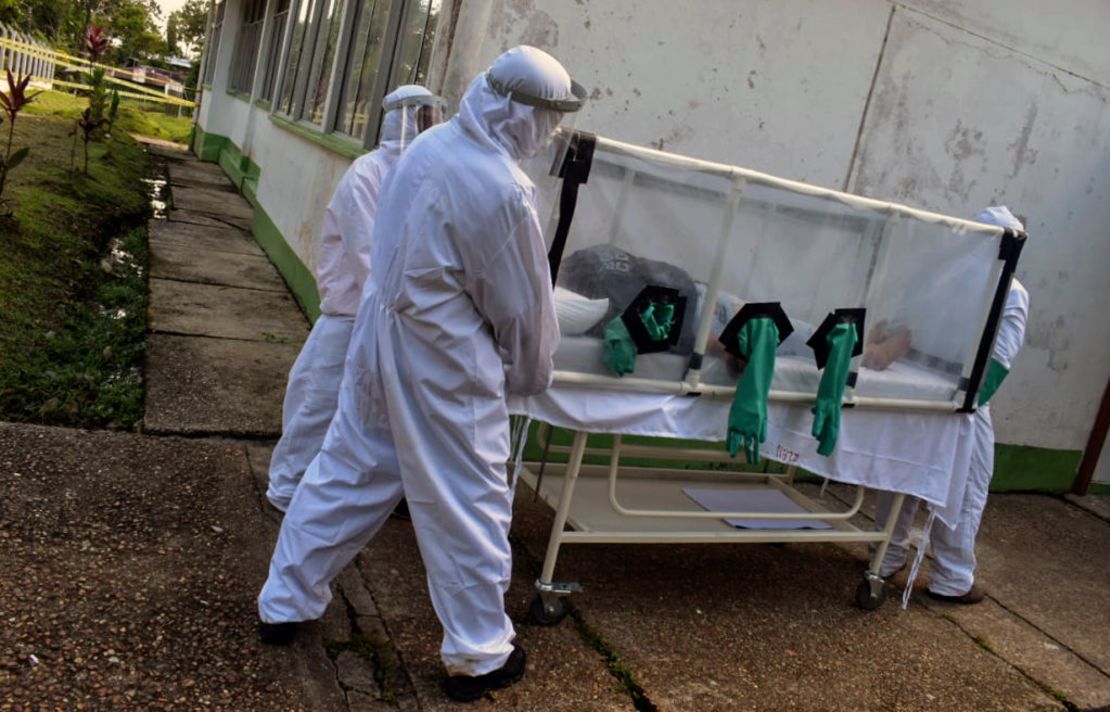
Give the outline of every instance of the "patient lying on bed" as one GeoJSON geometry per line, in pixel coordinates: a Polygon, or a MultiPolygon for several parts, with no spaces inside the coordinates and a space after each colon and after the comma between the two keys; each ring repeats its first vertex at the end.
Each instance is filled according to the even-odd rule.
{"type": "MultiPolygon", "coordinates": [[[[685,270],[664,262],[645,259],[611,245],[598,245],[577,250],[565,259],[560,267],[559,284],[555,291],[556,305],[561,331],[564,336],[586,335],[600,338],[605,324],[629,305],[645,286],[656,285],[676,289],[694,308],[683,321],[682,334],[672,353],[687,354],[692,352],[695,332],[707,294],[707,284],[693,280],[685,270]]],[[[884,319],[869,331],[862,362],[864,368],[879,371],[885,370],[911,350],[911,331],[903,326],[891,326],[884,319]]],[[[726,352],[718,337],[746,301],[734,294],[720,292],[715,303],[706,355],[722,359],[733,376],[741,374],[743,364],[726,352]]],[[[794,331],[779,348],[779,355],[804,357],[812,354],[806,343],[815,329],[813,325],[792,316],[794,331]]]]}

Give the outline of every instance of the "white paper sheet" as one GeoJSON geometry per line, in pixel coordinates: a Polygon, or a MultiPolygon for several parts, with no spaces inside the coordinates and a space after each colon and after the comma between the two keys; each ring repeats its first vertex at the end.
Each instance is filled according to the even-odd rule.
{"type": "MultiPolygon", "coordinates": [[[[806,514],[807,510],[777,489],[734,489],[724,490],[693,488],[683,488],[684,493],[707,511],[745,512],[762,513],[793,513],[806,514]]],[[[821,520],[760,519],[725,519],[727,523],[737,528],[782,530],[797,529],[830,529],[831,525],[821,520]]]]}

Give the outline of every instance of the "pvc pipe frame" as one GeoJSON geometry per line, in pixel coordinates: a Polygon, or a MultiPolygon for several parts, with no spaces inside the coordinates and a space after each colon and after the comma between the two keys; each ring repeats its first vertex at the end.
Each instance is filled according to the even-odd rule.
{"type": "Polygon", "coordinates": [[[851,509],[841,513],[773,513],[665,510],[643,510],[626,508],[618,502],[616,491],[616,485],[622,446],[622,435],[616,434],[614,439],[608,477],[608,497],[611,507],[622,516],[635,517],[690,519],[758,519],[781,520],[807,520],[830,521],[847,520],[856,515],[862,506],[864,491],[862,486],[857,485],[855,500],[851,509]]]}
{"type": "MultiPolygon", "coordinates": [[[[623,378],[570,371],[554,371],[554,381],[561,384],[598,386],[615,389],[641,392],[648,391],[687,396],[699,396],[731,400],[735,394],[735,387],[710,385],[693,386],[687,381],[668,381],[623,377],[623,378]]],[[[848,404],[857,408],[888,410],[908,410],[952,413],[958,411],[962,404],[949,402],[855,396],[848,404]]],[[[772,390],[769,394],[769,400],[775,402],[810,405],[815,402],[815,394],[798,393],[772,390]]]]}
{"type": "MultiPolygon", "coordinates": [[[[597,146],[609,153],[635,159],[648,159],[689,170],[728,179],[731,185],[718,243],[716,257],[706,291],[706,303],[719,292],[735,217],[746,185],[752,183],[781,188],[803,194],[831,199],[857,209],[865,209],[888,214],[887,227],[902,216],[928,222],[944,224],[955,230],[1001,235],[1005,233],[1003,228],[935,213],[779,178],[747,169],[667,153],[597,136],[597,146]]],[[[845,391],[844,405],[872,409],[916,410],[940,412],[958,412],[963,406],[962,390],[955,387],[952,401],[943,403],[916,400],[857,397],[852,387],[845,391]]],[[[623,383],[622,388],[657,390],[675,392],[673,388],[656,386],[658,382],[645,379],[609,379],[602,381],[572,380],[567,372],[558,372],[555,379],[566,382],[610,384],[623,383]]],[[[695,337],[693,353],[704,356],[713,317],[711,309],[702,309],[695,337]]],[[[717,387],[701,387],[701,367],[688,369],[678,392],[688,394],[714,393],[717,387]]],[[[813,396],[772,392],[771,401],[812,404],[813,396]]],[[[635,172],[625,167],[625,177],[618,202],[622,205],[635,172]]],[[[611,243],[617,231],[619,208],[608,238],[611,243]]],[[[860,357],[853,358],[852,373],[858,373],[860,357]]],[[[990,305],[989,301],[979,324],[985,325],[990,305]]],[[[997,282],[1000,266],[996,265],[991,282],[997,282]]],[[[725,389],[728,397],[732,397],[734,389],[725,389]]],[[[971,347],[972,354],[978,345],[977,341],[971,347]]]]}
{"type": "Polygon", "coordinates": [[[798,193],[835,200],[851,207],[912,217],[926,222],[944,224],[961,231],[970,231],[998,235],[1004,234],[1004,228],[918,209],[894,203],[863,197],[773,176],[752,170],[668,153],[598,136],[596,145],[608,152],[638,159],[649,159],[655,162],[738,181],[781,188],[798,193]]]}

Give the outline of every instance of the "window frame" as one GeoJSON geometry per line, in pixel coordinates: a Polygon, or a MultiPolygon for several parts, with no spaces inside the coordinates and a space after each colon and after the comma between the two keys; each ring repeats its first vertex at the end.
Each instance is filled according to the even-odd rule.
{"type": "Polygon", "coordinates": [[[278,6],[283,0],[270,0],[267,4],[266,21],[263,31],[264,46],[260,55],[261,62],[257,69],[260,83],[257,95],[258,99],[272,105],[274,101],[274,95],[277,93],[282,72],[282,60],[285,49],[289,18],[296,4],[296,0],[285,0],[285,8],[278,11],[278,6]],[[279,36],[275,36],[276,29],[275,25],[280,15],[284,15],[282,27],[279,36]]]}
{"type": "MultiPolygon", "coordinates": [[[[419,9],[421,0],[392,0],[387,15],[382,54],[367,107],[368,117],[361,136],[348,135],[337,125],[341,122],[343,86],[350,63],[363,60],[349,56],[353,43],[353,33],[357,30],[359,11],[365,0],[344,0],[344,6],[337,19],[340,23],[328,80],[328,86],[321,123],[317,124],[306,114],[308,84],[320,41],[327,42],[327,37],[320,37],[321,23],[329,0],[289,0],[281,52],[277,55],[278,71],[274,73],[270,100],[270,113],[283,125],[293,124],[332,140],[343,141],[367,151],[376,145],[381,125],[382,104],[389,87],[395,84],[401,71],[401,54],[404,48],[401,33],[413,11],[419,9]],[[305,33],[295,67],[289,62],[298,16],[306,3],[313,3],[311,17],[306,19],[305,33]],[[282,110],[280,105],[283,85],[289,72],[294,72],[289,111],[282,110]]],[[[441,2],[438,9],[441,14],[448,2],[441,2]]],[[[430,7],[436,0],[429,0],[430,7]]]]}
{"type": "Polygon", "coordinates": [[[234,94],[251,95],[254,89],[259,57],[263,45],[270,0],[241,0],[239,26],[236,36],[227,83],[227,93],[234,94]],[[257,38],[254,42],[254,51],[248,55],[245,43],[247,39],[246,32],[257,32],[257,38]],[[250,73],[245,72],[241,66],[245,59],[250,64],[250,73]],[[253,9],[257,19],[250,20],[248,13],[253,9]],[[246,81],[247,86],[243,87],[237,84],[238,80],[246,81]]]}
{"type": "Polygon", "coordinates": [[[221,37],[226,14],[226,7],[228,0],[215,0],[212,9],[211,21],[206,38],[205,55],[206,59],[200,79],[201,86],[206,86],[210,88],[215,84],[216,70],[221,42],[221,37]]]}

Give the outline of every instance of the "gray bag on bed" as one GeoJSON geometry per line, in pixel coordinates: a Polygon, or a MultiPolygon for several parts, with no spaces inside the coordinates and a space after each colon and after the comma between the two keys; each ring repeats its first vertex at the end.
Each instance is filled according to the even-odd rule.
{"type": "Polygon", "coordinates": [[[692,353],[697,322],[695,310],[698,302],[695,284],[687,272],[671,264],[639,257],[608,244],[581,249],[563,259],[559,268],[558,285],[591,299],[609,298],[610,302],[606,316],[586,334],[601,339],[606,324],[614,317],[624,311],[646,286],[653,285],[674,288],[686,299],[687,311],[682,324],[682,332],[676,346],[671,349],[672,353],[692,353]]]}

